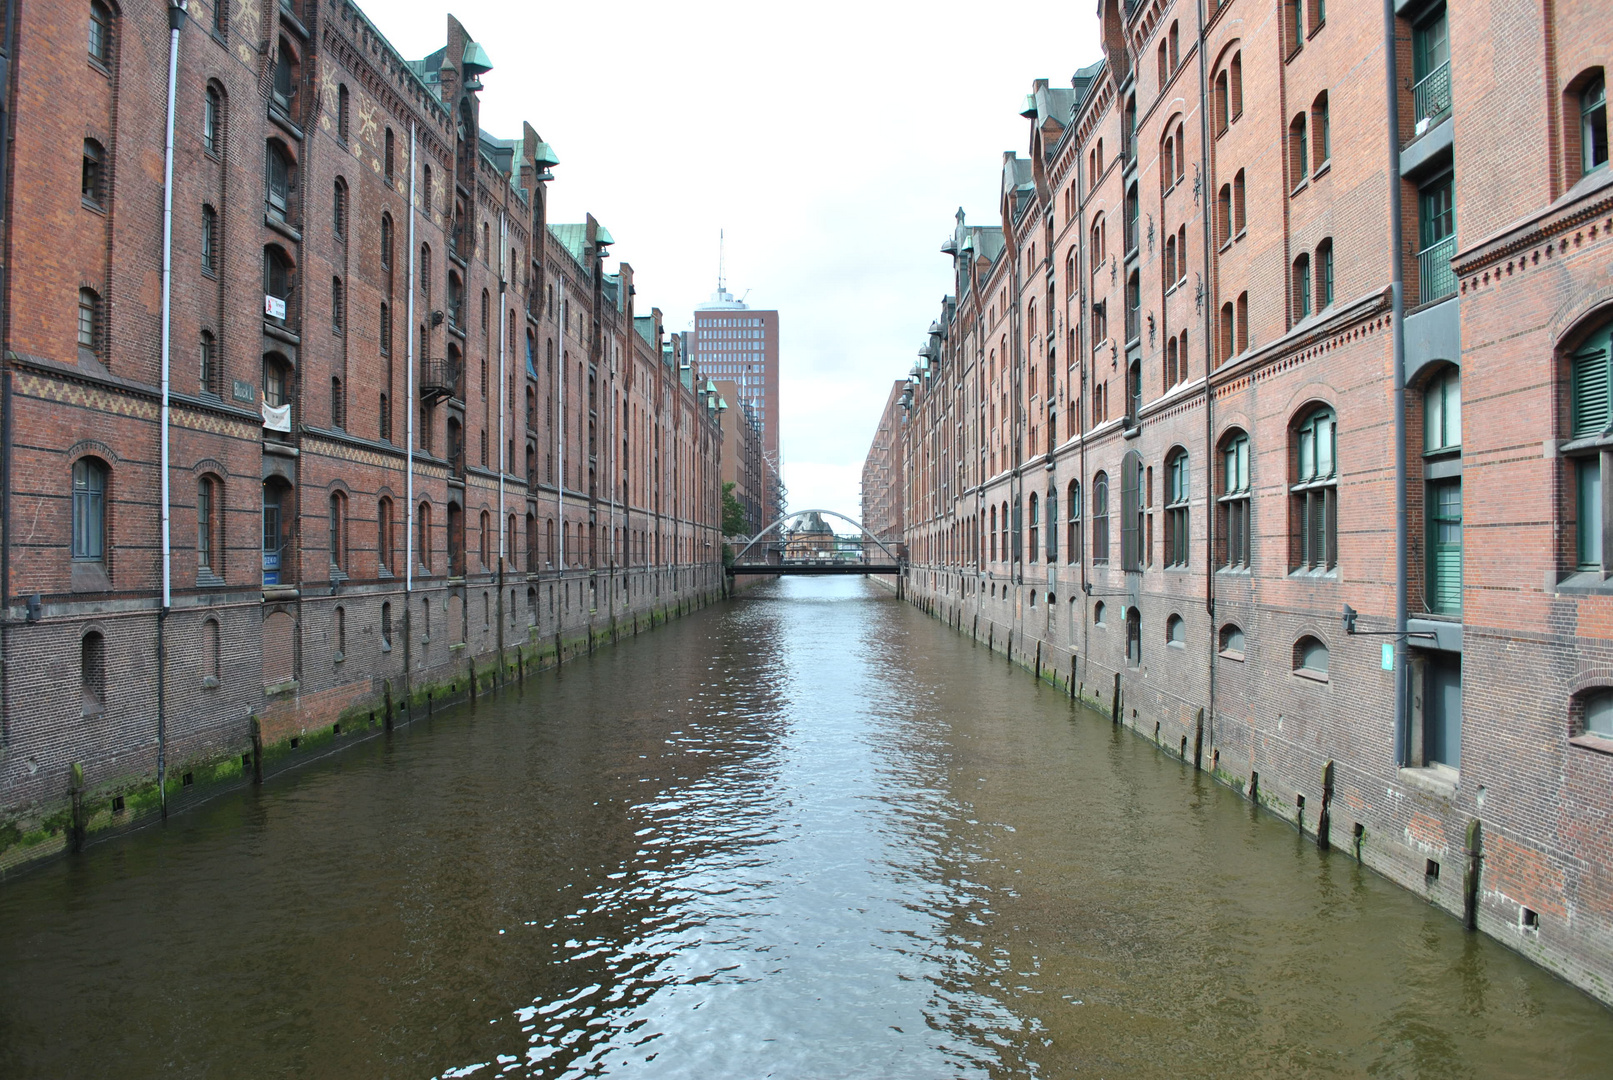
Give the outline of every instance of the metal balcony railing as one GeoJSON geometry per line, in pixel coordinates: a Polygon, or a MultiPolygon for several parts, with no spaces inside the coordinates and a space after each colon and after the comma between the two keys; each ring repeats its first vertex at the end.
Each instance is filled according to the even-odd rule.
{"type": "Polygon", "coordinates": [[[1419,304],[1427,304],[1454,295],[1457,290],[1457,281],[1455,273],[1450,264],[1454,254],[1455,240],[1454,235],[1437,241],[1419,253],[1419,304]]]}
{"type": "Polygon", "coordinates": [[[429,402],[453,396],[457,381],[455,366],[445,359],[433,359],[427,358],[420,361],[420,393],[422,398],[429,402]]]}
{"type": "Polygon", "coordinates": [[[1128,308],[1126,312],[1125,324],[1126,332],[1126,338],[1128,342],[1136,340],[1140,337],[1140,308],[1128,308]]]}
{"type": "Polygon", "coordinates": [[[1414,119],[1418,123],[1437,117],[1449,110],[1452,104],[1449,62],[1445,62],[1415,84],[1413,89],[1414,101],[1414,119]]]}

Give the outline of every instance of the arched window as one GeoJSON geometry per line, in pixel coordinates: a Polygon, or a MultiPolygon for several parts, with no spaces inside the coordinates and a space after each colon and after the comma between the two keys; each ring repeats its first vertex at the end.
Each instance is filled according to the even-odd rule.
{"type": "Polygon", "coordinates": [[[1173,136],[1168,134],[1162,143],[1160,159],[1161,179],[1161,190],[1167,192],[1174,186],[1175,178],[1175,148],[1173,136]]]}
{"type": "Polygon", "coordinates": [[[83,142],[81,193],[82,200],[85,204],[98,208],[104,207],[106,154],[102,144],[96,140],[87,138],[83,142]]]}
{"type": "Polygon", "coordinates": [[[338,90],[337,125],[338,137],[344,143],[349,142],[350,126],[350,93],[348,87],[344,84],[340,84],[338,90]]]}
{"type": "Polygon", "coordinates": [[[1293,305],[1293,321],[1297,323],[1311,315],[1311,271],[1309,254],[1302,253],[1294,259],[1291,278],[1293,305]]]}
{"type": "Polygon", "coordinates": [[[1330,161],[1330,146],[1331,140],[1328,95],[1324,90],[1314,101],[1311,108],[1311,132],[1312,152],[1317,172],[1330,161]]]}
{"type": "Polygon", "coordinates": [[[1461,437],[1460,369],[1451,364],[1443,368],[1428,381],[1424,393],[1424,439],[1425,453],[1433,454],[1460,448],[1461,437]]]}
{"type": "Polygon", "coordinates": [[[1292,563],[1294,570],[1330,570],[1337,564],[1337,501],[1338,475],[1336,457],[1336,419],[1331,408],[1322,407],[1309,412],[1295,429],[1295,482],[1290,486],[1294,544],[1292,563]]]}
{"type": "Polygon", "coordinates": [[[1176,171],[1174,180],[1177,184],[1185,179],[1185,165],[1187,150],[1184,137],[1185,131],[1183,123],[1178,123],[1176,131],[1175,144],[1175,167],[1176,171]]]}
{"type": "Polygon", "coordinates": [[[391,276],[390,272],[393,265],[394,243],[394,227],[391,215],[384,213],[381,219],[380,242],[380,266],[387,271],[387,285],[390,292],[391,276]]]}
{"type": "Polygon", "coordinates": [[[82,458],[74,464],[72,471],[72,530],[71,557],[76,560],[104,562],[106,539],[106,493],[108,470],[105,463],[96,458],[82,458]]]}
{"type": "Polygon", "coordinates": [[[1235,233],[1233,214],[1233,196],[1231,184],[1224,184],[1221,188],[1218,196],[1217,231],[1217,241],[1219,246],[1224,247],[1229,243],[1235,233]]]}
{"type": "Polygon", "coordinates": [[[1178,381],[1178,342],[1174,335],[1166,342],[1164,365],[1164,384],[1167,389],[1176,385],[1178,381]]]}
{"type": "Polygon", "coordinates": [[[88,54],[91,59],[104,66],[110,66],[113,46],[112,12],[110,8],[99,0],[93,0],[90,6],[90,19],[88,43],[88,54]]]}
{"type": "Polygon", "coordinates": [[[92,289],[82,287],[79,291],[78,333],[78,346],[81,359],[99,357],[103,352],[104,336],[102,326],[102,309],[100,296],[92,289]]]}
{"type": "Polygon", "coordinates": [[[1229,75],[1225,70],[1216,75],[1214,95],[1214,106],[1215,131],[1217,136],[1223,135],[1229,128],[1231,113],[1230,108],[1229,75]]]}
{"type": "Polygon", "coordinates": [[[1219,651],[1222,656],[1240,661],[1244,659],[1245,647],[1245,636],[1243,631],[1237,624],[1227,623],[1222,626],[1219,632],[1218,641],[1219,651]]]}
{"type": "Polygon", "coordinates": [[[1233,225],[1236,233],[1240,236],[1247,230],[1247,210],[1245,170],[1239,169],[1234,178],[1233,185],[1233,225]]]}
{"type": "Polygon", "coordinates": [[[290,304],[294,287],[294,267],[284,249],[274,243],[264,247],[264,291],[266,296],[265,315],[270,318],[284,320],[290,317],[290,304]]]}
{"type": "Polygon", "coordinates": [[[279,353],[269,353],[263,357],[263,390],[265,404],[276,408],[285,407],[291,403],[293,376],[288,362],[279,353]]]}
{"type": "Polygon", "coordinates": [[[1106,565],[1109,561],[1108,479],[1106,473],[1100,472],[1094,477],[1092,493],[1092,560],[1095,565],[1106,565]]]}
{"type": "Polygon", "coordinates": [[[557,535],[554,519],[548,518],[545,527],[546,549],[546,564],[549,569],[555,568],[558,556],[557,547],[557,535]]]}
{"type": "Polygon", "coordinates": [[[219,621],[215,618],[206,618],[203,624],[203,639],[201,647],[200,665],[203,678],[203,686],[218,686],[221,670],[221,631],[219,621]]]}
{"type": "Polygon", "coordinates": [[[346,299],[344,284],[340,277],[333,277],[331,289],[331,326],[334,333],[340,334],[344,332],[346,321],[345,317],[346,299]]]}
{"type": "Polygon", "coordinates": [[[378,566],[381,571],[389,573],[394,564],[394,538],[393,503],[391,499],[384,496],[377,501],[377,552],[378,566]]]}
{"type": "Polygon", "coordinates": [[[347,520],[345,495],[341,491],[331,492],[328,502],[328,549],[332,571],[345,571],[347,564],[347,549],[346,530],[347,520]]]}
{"type": "Polygon", "coordinates": [[[1029,498],[1029,550],[1027,556],[1027,561],[1035,563],[1038,559],[1038,554],[1040,538],[1039,517],[1040,506],[1037,494],[1033,492],[1029,498]]]}
{"type": "Polygon", "coordinates": [[[1093,611],[1094,625],[1098,627],[1103,627],[1107,625],[1106,616],[1107,612],[1105,603],[1102,601],[1097,601],[1094,605],[1093,611]]]}
{"type": "Polygon", "coordinates": [[[1066,561],[1071,564],[1079,562],[1082,538],[1081,521],[1081,511],[1082,505],[1080,481],[1073,480],[1068,484],[1066,504],[1068,508],[1068,514],[1066,542],[1066,561]]]}
{"type": "Polygon", "coordinates": [[[391,651],[393,632],[392,606],[390,602],[383,602],[381,609],[380,644],[382,652],[391,651]]]}
{"type": "Polygon", "coordinates": [[[1249,300],[1247,291],[1238,294],[1236,315],[1237,323],[1237,346],[1239,353],[1249,350],[1249,300]]]}
{"type": "Polygon", "coordinates": [[[429,244],[423,243],[420,248],[419,265],[419,289],[428,302],[432,296],[431,283],[431,250],[429,244]]]}
{"type": "Polygon", "coordinates": [[[263,584],[268,585],[281,585],[282,575],[290,570],[288,554],[290,527],[294,518],[291,487],[283,477],[273,476],[263,481],[262,520],[262,548],[263,584]]]}
{"type": "Polygon", "coordinates": [[[484,509],[479,515],[479,557],[481,565],[485,568],[491,565],[490,537],[491,525],[490,514],[484,509]]]}
{"type": "Polygon", "coordinates": [[[1007,502],[1002,502],[1000,509],[999,527],[1000,531],[1000,560],[1006,562],[1011,561],[1010,555],[1009,532],[1009,507],[1007,502]]]}
{"type": "Polygon", "coordinates": [[[1306,116],[1303,112],[1294,117],[1289,126],[1288,137],[1289,165],[1291,184],[1296,189],[1309,175],[1309,159],[1306,116]]]}
{"type": "Polygon", "coordinates": [[[1167,566],[1184,567],[1189,564],[1190,544],[1189,514],[1190,490],[1189,456],[1186,450],[1179,450],[1167,459],[1166,468],[1165,544],[1164,561],[1167,566]]]}
{"type": "Polygon", "coordinates": [[[223,147],[223,96],[221,90],[214,85],[209,85],[205,90],[202,128],[203,148],[208,154],[220,155],[223,147]]]}
{"type": "Polygon", "coordinates": [[[219,557],[222,551],[222,521],[220,493],[221,487],[217,479],[211,476],[204,476],[198,480],[196,509],[197,521],[197,560],[199,574],[216,574],[221,567],[219,557]]]}
{"type": "Polygon", "coordinates": [[[1252,541],[1250,513],[1250,444],[1247,434],[1235,428],[1224,436],[1220,445],[1221,467],[1218,482],[1217,503],[1220,564],[1222,569],[1237,570],[1247,569],[1250,565],[1252,541]]]}
{"type": "Polygon", "coordinates": [[[297,58],[288,40],[282,36],[279,40],[274,70],[272,93],[272,102],[290,115],[293,111],[299,83],[297,58]]]}
{"type": "Polygon", "coordinates": [[[199,339],[199,383],[201,392],[216,395],[220,393],[221,384],[216,339],[210,331],[202,330],[199,339]]]}
{"type": "Polygon", "coordinates": [[[464,303],[464,290],[462,280],[457,272],[451,271],[448,275],[448,295],[447,316],[450,326],[463,329],[465,324],[463,311],[464,303]]]}
{"type": "Polygon", "coordinates": [[[1316,250],[1315,263],[1316,297],[1316,311],[1323,311],[1334,303],[1334,282],[1333,241],[1329,238],[1320,242],[1316,250]]]}
{"type": "Polygon", "coordinates": [[[100,632],[92,630],[85,634],[81,640],[81,711],[84,716],[98,715],[104,711],[106,703],[106,646],[104,637],[100,632]]]}
{"type": "Polygon", "coordinates": [[[383,301],[380,305],[379,316],[379,351],[384,356],[390,356],[392,349],[392,341],[393,329],[391,308],[389,304],[383,301]]]}
{"type": "Polygon", "coordinates": [[[1051,565],[1057,561],[1058,551],[1058,500],[1057,489],[1050,484],[1046,499],[1046,520],[1047,562],[1051,565]]]}
{"type": "Polygon", "coordinates": [[[1185,224],[1179,228],[1176,247],[1177,257],[1178,284],[1185,283],[1187,275],[1187,265],[1188,255],[1187,232],[1185,224]]]}
{"type": "Polygon", "coordinates": [[[1174,73],[1180,65],[1179,36],[1178,23],[1173,21],[1169,29],[1168,39],[1169,43],[1169,56],[1170,70],[1174,73]]]}
{"type": "Polygon", "coordinates": [[[215,207],[205,203],[202,208],[202,217],[200,241],[200,258],[201,268],[204,273],[211,276],[217,273],[218,233],[218,219],[215,207]]]}
{"type": "Polygon", "coordinates": [[[1177,278],[1176,269],[1176,238],[1174,234],[1166,237],[1163,250],[1163,279],[1168,288],[1174,284],[1177,278]]]}
{"type": "Polygon", "coordinates": [[[1126,660],[1128,667],[1136,668],[1141,666],[1142,656],[1142,641],[1140,609],[1134,606],[1125,608],[1125,621],[1127,641],[1126,660]]]}
{"type": "Polygon", "coordinates": [[[1165,638],[1167,646],[1179,649],[1185,649],[1186,642],[1185,637],[1185,622],[1179,614],[1173,613],[1166,619],[1165,638]]]}
{"type": "Polygon", "coordinates": [[[1595,688],[1581,693],[1576,700],[1578,723],[1574,725],[1578,733],[1613,739],[1613,689],[1595,688]]]}
{"type": "Polygon", "coordinates": [[[1229,80],[1231,112],[1231,118],[1233,122],[1240,118],[1243,111],[1243,86],[1241,56],[1241,51],[1234,54],[1229,66],[1229,80]]]}
{"type": "Polygon", "coordinates": [[[1296,642],[1293,652],[1293,668],[1295,673],[1323,681],[1327,680],[1330,656],[1327,646],[1320,640],[1312,636],[1304,636],[1296,642]]]}
{"type": "Polygon", "coordinates": [[[1599,72],[1586,85],[1579,95],[1581,166],[1582,174],[1588,174],[1607,164],[1609,160],[1609,150],[1605,78],[1599,72]]]}
{"type": "Polygon", "coordinates": [[[334,663],[339,663],[345,660],[346,650],[346,615],[345,608],[341,606],[336,606],[333,611],[332,642],[332,659],[334,663]]]}
{"type": "Polygon", "coordinates": [[[989,538],[988,542],[989,552],[989,561],[997,562],[997,509],[994,504],[989,510],[989,538]]]}
{"type": "Polygon", "coordinates": [[[385,182],[390,186],[395,186],[396,173],[395,168],[395,136],[393,130],[389,127],[385,129],[384,137],[383,168],[385,182]]]}
{"type": "Polygon", "coordinates": [[[416,556],[421,570],[426,573],[430,572],[432,559],[431,540],[431,503],[423,502],[418,506],[416,525],[416,556]]]}
{"type": "Polygon", "coordinates": [[[348,188],[344,179],[339,178],[335,181],[333,189],[332,216],[334,233],[338,238],[345,239],[347,235],[348,215],[348,188]]]}
{"type": "Polygon", "coordinates": [[[1220,336],[1220,360],[1224,363],[1236,354],[1235,319],[1234,303],[1228,302],[1222,306],[1219,322],[1220,336]]]}

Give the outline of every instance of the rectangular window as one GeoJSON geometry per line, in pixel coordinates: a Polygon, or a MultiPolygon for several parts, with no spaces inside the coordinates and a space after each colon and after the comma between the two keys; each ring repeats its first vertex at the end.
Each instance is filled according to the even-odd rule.
{"type": "Polygon", "coordinates": [[[1462,590],[1462,508],[1460,479],[1430,483],[1427,498],[1427,566],[1428,580],[1427,600],[1430,611],[1442,614],[1457,614],[1461,612],[1462,590]]]}
{"type": "Polygon", "coordinates": [[[1419,133],[1427,127],[1426,123],[1446,112],[1451,106],[1450,52],[1446,9],[1442,4],[1436,12],[1414,28],[1413,39],[1414,117],[1419,133]]]}
{"type": "Polygon", "coordinates": [[[1601,461],[1600,456],[1576,460],[1577,520],[1577,565],[1579,570],[1601,570],[1603,563],[1602,539],[1603,520],[1601,461]]]}

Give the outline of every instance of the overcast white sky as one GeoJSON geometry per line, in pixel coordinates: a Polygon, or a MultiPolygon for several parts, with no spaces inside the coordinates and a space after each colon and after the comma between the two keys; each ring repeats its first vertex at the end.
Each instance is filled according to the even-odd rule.
{"type": "Polygon", "coordinates": [[[694,307],[715,289],[719,228],[726,230],[728,287],[755,306],[781,312],[782,443],[790,506],[858,513],[860,471],[889,387],[907,372],[950,284],[950,260],[938,252],[960,204],[974,221],[994,222],[1003,150],[1027,151],[1028,123],[1017,115],[1034,77],[1065,86],[1074,70],[1098,58],[1096,4],[1043,6],[1023,20],[1009,7],[944,0],[822,0],[810,5],[620,0],[614,3],[517,3],[495,0],[363,0],[363,9],[407,58],[420,58],[441,47],[450,10],[485,47],[496,67],[484,79],[482,125],[510,138],[529,120],[562,160],[551,187],[551,222],[579,221],[590,211],[613,232],[615,256],[634,266],[639,311],[660,306],[670,329],[686,329],[694,307]]]}

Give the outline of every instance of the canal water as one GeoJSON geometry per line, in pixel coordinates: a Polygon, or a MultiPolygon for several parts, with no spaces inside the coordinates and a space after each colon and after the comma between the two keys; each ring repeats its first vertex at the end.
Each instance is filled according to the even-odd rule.
{"type": "Polygon", "coordinates": [[[1587,997],[1338,854],[1324,854],[1292,829],[860,579],[787,579],[528,681],[522,688],[410,727],[0,886],[0,1077],[839,1077],[1607,1077],[1613,1069],[1613,1015],[1587,997]]]}

